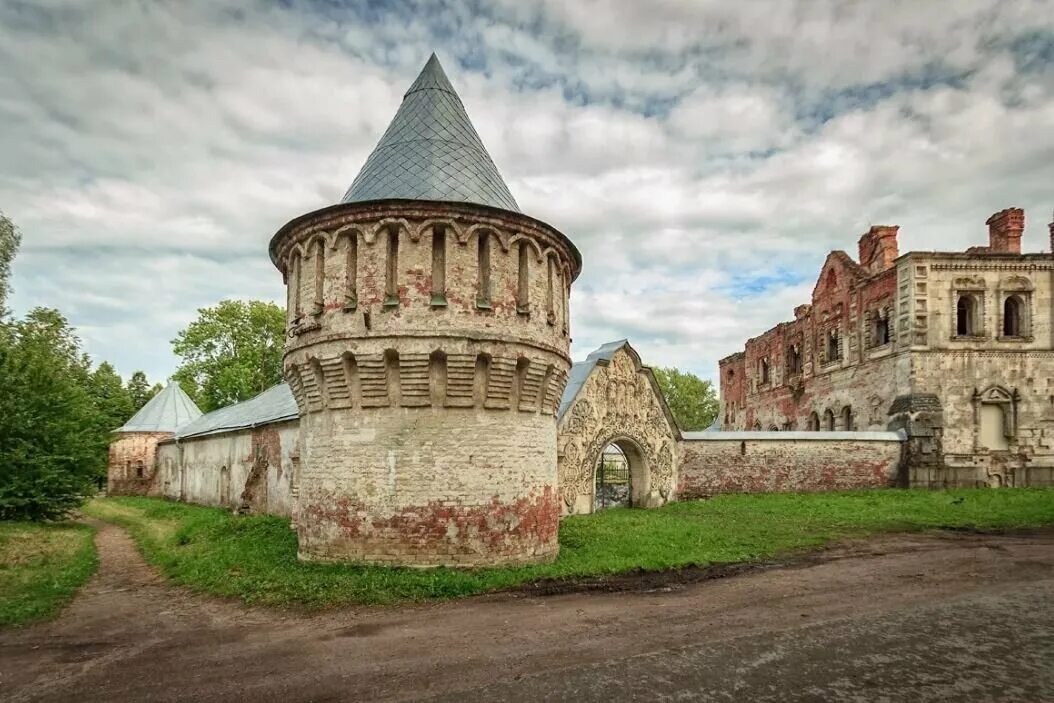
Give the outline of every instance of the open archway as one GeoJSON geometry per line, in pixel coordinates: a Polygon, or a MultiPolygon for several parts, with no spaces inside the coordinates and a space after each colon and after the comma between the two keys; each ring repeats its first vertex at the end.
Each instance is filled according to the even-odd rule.
{"type": "Polygon", "coordinates": [[[632,507],[641,505],[648,490],[648,476],[644,453],[637,443],[627,438],[616,438],[607,444],[597,457],[594,474],[593,510],[597,511],[616,507],[632,507]]]}

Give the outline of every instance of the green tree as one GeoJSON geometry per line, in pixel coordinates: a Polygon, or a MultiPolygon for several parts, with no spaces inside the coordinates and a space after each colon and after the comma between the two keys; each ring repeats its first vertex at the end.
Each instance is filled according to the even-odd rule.
{"type": "Polygon", "coordinates": [[[87,378],[87,388],[95,411],[92,425],[89,434],[95,447],[96,465],[96,475],[105,475],[108,462],[108,447],[113,438],[113,432],[131,418],[135,411],[130,393],[124,386],[122,378],[109,362],[102,362],[87,378]]]}
{"type": "Polygon", "coordinates": [[[174,353],[183,361],[173,376],[205,412],[248,399],[280,381],[285,327],[285,312],[272,302],[227,300],[214,307],[199,309],[199,316],[172,341],[174,353]]]}
{"type": "Polygon", "coordinates": [[[130,397],[132,403],[133,413],[140,409],[163,388],[159,383],[151,387],[147,379],[146,374],[142,371],[135,371],[132,375],[127,384],[127,391],[130,397]]]}
{"type": "Polygon", "coordinates": [[[76,506],[91,492],[100,467],[99,412],[90,391],[90,365],[80,349],[80,342],[62,315],[56,309],[36,308],[23,319],[0,321],[0,377],[4,386],[0,392],[0,519],[51,519],[60,517],[76,506]]]}
{"type": "Polygon", "coordinates": [[[681,430],[686,431],[702,430],[710,426],[719,413],[719,404],[715,390],[711,382],[700,378],[689,372],[684,372],[674,368],[653,368],[656,378],[668,405],[681,430]]]}
{"type": "Polygon", "coordinates": [[[0,211],[0,318],[6,315],[6,300],[10,290],[10,281],[11,265],[20,245],[21,237],[17,228],[10,219],[6,217],[0,211]]]}

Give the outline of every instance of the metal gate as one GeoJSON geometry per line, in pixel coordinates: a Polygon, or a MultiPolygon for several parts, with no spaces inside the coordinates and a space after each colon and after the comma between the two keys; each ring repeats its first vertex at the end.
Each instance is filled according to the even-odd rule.
{"type": "Polygon", "coordinates": [[[627,457],[620,451],[609,448],[602,452],[596,470],[594,510],[601,510],[613,507],[629,507],[631,495],[630,484],[630,469],[627,457]]]}

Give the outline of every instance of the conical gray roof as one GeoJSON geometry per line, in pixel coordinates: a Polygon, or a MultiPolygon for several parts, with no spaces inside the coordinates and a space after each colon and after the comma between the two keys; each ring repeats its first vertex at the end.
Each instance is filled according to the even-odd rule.
{"type": "Polygon", "coordinates": [[[346,203],[388,199],[407,199],[474,203],[519,212],[518,206],[475,130],[460,99],[452,87],[434,52],[420,74],[404,96],[403,101],[393,120],[342,200],[346,203]]]}
{"type": "Polygon", "coordinates": [[[165,388],[152,398],[127,422],[116,431],[120,432],[174,432],[180,427],[201,416],[202,412],[176,382],[171,381],[165,388]]]}

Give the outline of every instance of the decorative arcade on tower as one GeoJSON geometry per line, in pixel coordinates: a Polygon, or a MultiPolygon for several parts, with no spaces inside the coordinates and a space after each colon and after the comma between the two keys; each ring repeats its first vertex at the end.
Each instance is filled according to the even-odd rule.
{"type": "Polygon", "coordinates": [[[461,102],[434,54],[406,93],[397,114],[340,203],[293,219],[276,233],[270,244],[271,259],[283,274],[288,290],[288,337],[283,370],[299,407],[301,457],[292,477],[293,515],[302,560],[349,560],[421,566],[521,564],[554,559],[558,549],[557,433],[555,415],[570,370],[568,292],[582,265],[578,250],[560,231],[521,212],[472,125],[461,102]]]}

